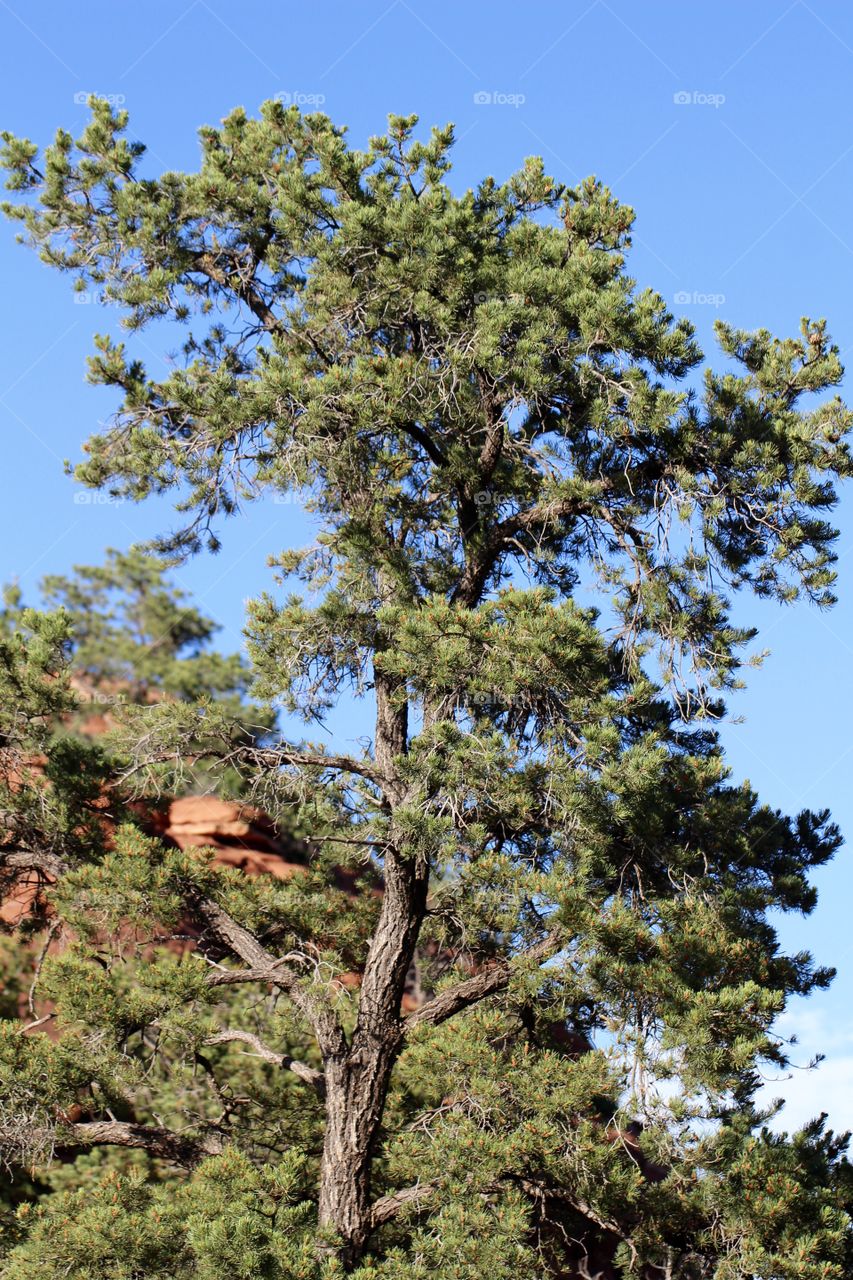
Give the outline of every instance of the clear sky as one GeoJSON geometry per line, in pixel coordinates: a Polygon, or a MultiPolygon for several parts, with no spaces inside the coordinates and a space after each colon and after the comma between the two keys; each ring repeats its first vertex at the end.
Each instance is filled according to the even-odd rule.
{"type": "MultiPolygon", "coordinates": [[[[241,104],[252,112],[265,97],[281,96],[347,125],[356,146],[381,129],[387,112],[418,112],[426,125],[454,120],[458,130],[454,181],[462,189],[489,173],[502,178],[530,154],[542,154],[555,178],[572,182],[594,172],[638,212],[631,271],[693,320],[708,355],[713,358],[713,320],[796,333],[800,316],[823,317],[853,366],[853,187],[853,8],[847,0],[655,0],[642,4],[621,0],[327,0],[322,4],[211,0],[88,0],[80,6],[54,0],[0,0],[0,126],[45,143],[59,124],[73,131],[84,123],[86,94],[114,95],[131,113],[131,134],[148,143],[151,170],[193,167],[198,156],[195,130],[241,104]]],[[[114,328],[114,317],[73,297],[68,281],[16,245],[9,227],[0,231],[0,263],[6,300],[0,358],[0,428],[4,433],[0,544],[0,580],[18,577],[31,597],[40,575],[98,561],[106,545],[125,546],[171,524],[167,507],[82,503],[61,464],[113,407],[107,392],[83,384],[84,362],[94,332],[114,328]]],[[[829,614],[743,602],[740,615],[757,621],[771,656],[731,708],[743,720],[724,729],[734,774],[749,778],[767,801],[786,810],[827,805],[853,840],[851,660],[853,645],[853,488],[840,504],[840,604],[829,614]]],[[[791,1122],[826,1107],[837,1127],[853,1126],[853,1015],[852,854],[844,850],[818,878],[822,901],[809,921],[785,920],[782,933],[789,947],[809,947],[840,971],[834,987],[792,1010],[786,1027],[802,1036],[801,1062],[823,1049],[827,1063],[770,1090],[788,1094],[791,1122]]],[[[222,645],[238,647],[245,599],[270,585],[266,554],[305,539],[299,508],[264,503],[227,527],[219,557],[200,556],[178,574],[223,627],[222,645]]],[[[140,353],[156,370],[161,351],[142,334],[140,353]]]]}

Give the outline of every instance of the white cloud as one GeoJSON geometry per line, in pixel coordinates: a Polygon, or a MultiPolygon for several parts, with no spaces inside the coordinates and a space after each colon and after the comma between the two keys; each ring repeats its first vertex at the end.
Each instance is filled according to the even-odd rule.
{"type": "Polygon", "coordinates": [[[787,1104],[771,1124],[774,1129],[793,1131],[822,1112],[828,1113],[828,1125],[837,1132],[853,1129],[853,1028],[849,1024],[841,1027],[831,1021],[827,1012],[813,1008],[794,1006],[777,1023],[778,1031],[787,1038],[796,1034],[797,1044],[790,1047],[789,1054],[796,1066],[767,1082],[759,1096],[760,1101],[765,1103],[781,1096],[787,1104]],[[808,1069],[808,1064],[816,1055],[825,1054],[824,1060],[815,1069],[808,1069]]]}

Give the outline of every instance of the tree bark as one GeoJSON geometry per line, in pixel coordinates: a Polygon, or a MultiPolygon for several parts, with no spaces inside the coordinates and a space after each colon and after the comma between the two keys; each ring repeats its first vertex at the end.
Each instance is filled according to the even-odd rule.
{"type": "MultiPolygon", "coordinates": [[[[328,1056],[325,1062],[326,1126],[320,1178],[319,1227],[336,1237],[335,1249],[347,1269],[359,1260],[374,1224],[371,1201],[371,1168],[391,1073],[402,1042],[400,1009],[407,974],[426,909],[429,874],[429,859],[420,854],[407,857],[401,843],[394,842],[393,826],[384,862],[384,891],[379,920],[370,947],[361,984],[356,1025],[346,1052],[328,1056]]],[[[377,707],[375,762],[389,782],[388,793],[394,810],[404,799],[404,790],[396,781],[395,759],[407,751],[407,707],[395,701],[395,686],[378,672],[375,679],[377,707]]]]}

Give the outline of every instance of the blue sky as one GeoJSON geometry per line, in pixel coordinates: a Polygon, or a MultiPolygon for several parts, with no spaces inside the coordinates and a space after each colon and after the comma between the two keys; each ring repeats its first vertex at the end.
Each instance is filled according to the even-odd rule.
{"type": "MultiPolygon", "coordinates": [[[[131,112],[131,133],[148,144],[151,170],[192,167],[197,159],[196,129],[241,104],[250,110],[274,95],[328,112],[359,145],[382,128],[387,112],[419,113],[424,124],[454,121],[458,131],[454,182],[464,188],[488,173],[502,178],[530,154],[541,154],[557,179],[571,182],[594,172],[638,212],[631,271],[693,320],[709,357],[714,358],[712,324],[718,315],[739,326],[795,333],[801,315],[826,316],[835,339],[853,364],[850,85],[853,81],[853,8],[843,0],[701,0],[639,4],[621,0],[491,0],[362,0],[295,6],[248,0],[146,0],[145,5],[90,0],[84,5],[0,0],[0,124],[43,144],[59,124],[73,131],[86,119],[85,94],[112,95],[131,112]]],[[[0,420],[6,465],[0,507],[0,580],[17,576],[31,596],[40,575],[98,561],[106,545],[125,546],[171,524],[168,507],[81,502],[61,466],[113,407],[108,393],[82,382],[92,334],[114,322],[93,304],[75,302],[67,280],[42,267],[5,229],[0,242],[6,309],[0,356],[0,420]]],[[[741,615],[756,622],[771,656],[731,707],[742,722],[724,728],[733,773],[750,779],[767,801],[786,810],[827,805],[853,837],[851,690],[853,643],[853,491],[840,504],[840,603],[831,613],[742,602],[741,615]]],[[[841,970],[833,989],[790,1011],[787,1027],[802,1036],[801,1061],[823,1048],[828,1062],[771,1091],[789,1093],[791,1120],[826,1107],[837,1126],[853,1125],[845,1084],[853,1071],[853,953],[851,853],[820,874],[821,903],[810,920],[783,922],[788,946],[809,948],[841,970]]],[[[244,600],[270,585],[266,554],[306,539],[299,508],[263,503],[226,528],[222,553],[195,559],[178,576],[223,626],[222,644],[239,646],[244,600]]],[[[156,368],[162,351],[144,334],[140,354],[156,368]]]]}

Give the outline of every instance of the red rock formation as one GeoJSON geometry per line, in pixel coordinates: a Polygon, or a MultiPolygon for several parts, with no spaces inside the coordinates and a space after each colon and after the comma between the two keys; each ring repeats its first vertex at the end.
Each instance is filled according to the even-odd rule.
{"type": "Polygon", "coordinates": [[[35,873],[22,873],[3,893],[0,903],[0,923],[14,929],[31,913],[39,888],[39,876],[35,873]]]}
{"type": "MultiPolygon", "coordinates": [[[[170,802],[166,808],[152,811],[135,805],[144,830],[180,848],[201,847],[214,849],[214,862],[239,868],[249,875],[266,874],[285,879],[305,869],[306,851],[301,845],[283,838],[268,815],[256,808],[222,800],[212,795],[182,797],[170,802]]],[[[4,887],[0,904],[0,922],[14,928],[31,912],[39,890],[40,879],[36,873],[23,872],[4,887]]]]}
{"type": "Polygon", "coordinates": [[[305,867],[305,851],[294,842],[284,840],[267,814],[257,808],[223,800],[211,795],[183,797],[172,801],[166,810],[153,814],[148,824],[157,835],[176,844],[179,848],[206,847],[215,849],[215,862],[240,868],[250,875],[270,874],[278,878],[288,878],[305,867]]]}

